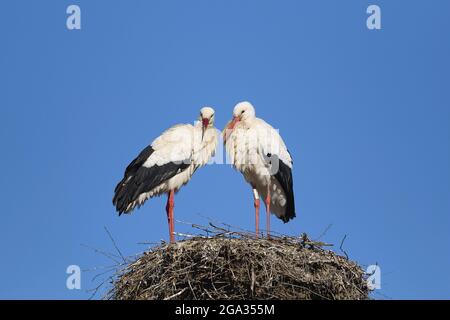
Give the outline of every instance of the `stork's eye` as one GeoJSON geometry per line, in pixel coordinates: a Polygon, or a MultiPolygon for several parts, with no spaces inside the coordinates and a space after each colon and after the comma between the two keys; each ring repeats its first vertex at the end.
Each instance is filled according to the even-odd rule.
{"type": "Polygon", "coordinates": [[[242,110],[241,114],[243,114],[245,111],[246,110],[242,110]]]}

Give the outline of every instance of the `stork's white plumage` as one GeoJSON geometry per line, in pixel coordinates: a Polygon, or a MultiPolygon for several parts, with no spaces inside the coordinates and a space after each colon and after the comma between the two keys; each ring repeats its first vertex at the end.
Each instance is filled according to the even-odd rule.
{"type": "Polygon", "coordinates": [[[242,173],[245,179],[253,188],[255,211],[256,236],[259,232],[259,217],[260,195],[264,199],[266,206],[266,228],[269,237],[270,227],[270,213],[273,213],[285,223],[296,216],[293,186],[292,171],[293,160],[283,140],[277,130],[263,120],[255,117],[255,108],[248,102],[241,102],[236,105],[233,111],[233,119],[226,126],[223,132],[224,141],[228,155],[234,167],[242,173]]]}
{"type": "Polygon", "coordinates": [[[214,126],[214,109],[207,107],[200,109],[199,121],[195,125],[185,124],[176,125],[167,130],[140,153],[127,167],[123,178],[116,187],[113,203],[119,214],[132,212],[136,207],[140,207],[147,199],[164,194],[168,194],[166,210],[168,218],[170,237],[171,242],[174,242],[174,219],[173,215],[174,201],[174,194],[185,184],[189,181],[196,170],[205,165],[214,154],[217,146],[217,131],[214,126]]]}

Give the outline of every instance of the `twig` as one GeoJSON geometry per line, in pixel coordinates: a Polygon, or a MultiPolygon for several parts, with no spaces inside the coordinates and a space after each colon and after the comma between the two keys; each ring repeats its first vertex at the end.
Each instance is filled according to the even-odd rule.
{"type": "Polygon", "coordinates": [[[187,287],[185,288],[179,292],[171,296],[164,298],[164,300],[169,300],[174,298],[180,295],[186,291],[187,289],[187,287]]]}
{"type": "Polygon", "coordinates": [[[196,235],[188,234],[184,233],[174,232],[175,235],[187,238],[208,238],[210,237],[206,237],[201,235],[196,235]]]}
{"type": "Polygon", "coordinates": [[[332,223],[328,225],[325,229],[319,236],[319,237],[314,240],[317,241],[321,239],[329,230],[333,225],[332,223]]]}
{"type": "Polygon", "coordinates": [[[189,280],[188,279],[188,283],[190,288],[195,300],[197,300],[197,297],[193,288],[189,280]]]}
{"type": "Polygon", "coordinates": [[[300,237],[301,241],[301,245],[305,246],[309,246],[311,248],[321,248],[327,246],[333,246],[333,244],[325,243],[326,242],[314,241],[309,239],[306,233],[303,233],[300,237]]]}
{"type": "Polygon", "coordinates": [[[346,239],[347,235],[345,235],[342,240],[339,248],[341,251],[342,252],[345,254],[347,261],[349,258],[347,252],[343,249],[343,245],[346,239]]]}
{"type": "Polygon", "coordinates": [[[127,263],[127,261],[124,257],[117,245],[114,239],[109,231],[105,225],[104,228],[112,242],[115,248],[119,254],[123,261],[123,262],[127,263]]]}
{"type": "Polygon", "coordinates": [[[120,261],[117,260],[112,257],[116,257],[121,258],[111,253],[106,252],[90,246],[85,244],[81,244],[81,246],[85,247],[94,251],[95,252],[105,256],[106,257],[118,264],[120,264],[120,261]]]}

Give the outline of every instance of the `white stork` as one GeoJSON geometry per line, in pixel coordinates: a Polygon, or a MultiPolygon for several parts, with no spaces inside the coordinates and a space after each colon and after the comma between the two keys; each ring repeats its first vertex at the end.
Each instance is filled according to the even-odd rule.
{"type": "Polygon", "coordinates": [[[248,102],[241,102],[236,105],[233,111],[233,118],[226,126],[223,132],[224,141],[229,158],[233,166],[242,173],[246,181],[252,186],[254,198],[256,231],[257,238],[259,233],[259,218],[260,196],[264,197],[266,208],[266,222],[267,236],[270,237],[270,216],[271,212],[286,223],[296,216],[295,209],[292,173],[293,162],[290,154],[277,130],[263,120],[255,117],[255,108],[248,102]]]}
{"type": "Polygon", "coordinates": [[[185,124],[175,125],[167,130],[140,153],[127,167],[123,178],[116,187],[113,203],[120,216],[123,213],[131,213],[136,207],[140,207],[147,199],[167,193],[168,197],[166,208],[171,242],[174,242],[174,194],[185,184],[189,181],[196,170],[205,165],[214,154],[217,144],[218,133],[214,126],[214,110],[209,107],[205,107],[200,110],[199,120],[195,125],[185,124]]]}

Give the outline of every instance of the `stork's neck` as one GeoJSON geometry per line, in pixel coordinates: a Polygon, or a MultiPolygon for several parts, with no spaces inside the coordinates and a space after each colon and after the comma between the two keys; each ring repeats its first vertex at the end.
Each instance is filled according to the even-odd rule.
{"type": "MultiPolygon", "coordinates": [[[[210,126],[208,126],[203,133],[203,139],[201,140],[201,144],[204,145],[210,143],[213,138],[215,137],[217,129],[212,125],[210,126]]],[[[196,126],[196,128],[200,134],[200,136],[203,130],[201,123],[196,126]]]]}
{"type": "Polygon", "coordinates": [[[241,120],[240,122],[241,122],[243,126],[248,127],[252,127],[255,122],[257,118],[254,116],[248,116],[250,117],[246,117],[246,118],[241,120]]]}

